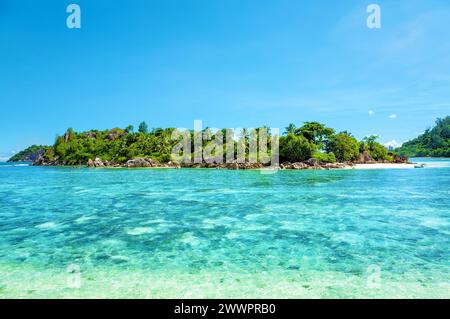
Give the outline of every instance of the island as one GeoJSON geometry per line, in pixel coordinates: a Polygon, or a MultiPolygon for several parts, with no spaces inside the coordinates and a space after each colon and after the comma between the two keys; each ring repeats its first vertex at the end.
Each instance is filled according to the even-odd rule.
{"type": "Polygon", "coordinates": [[[17,153],[8,160],[7,162],[34,162],[47,151],[50,147],[48,146],[37,145],[33,145],[17,153]]]}
{"type": "MultiPolygon", "coordinates": [[[[213,131],[208,127],[199,132],[187,129],[182,135],[188,134],[193,142],[198,134],[202,136],[200,152],[213,148],[214,139],[225,137],[223,142],[224,154],[227,137],[232,145],[233,155],[237,155],[239,142],[247,143],[244,152],[245,159],[240,161],[236,160],[231,161],[223,155],[223,161],[194,161],[194,155],[187,161],[178,161],[173,159],[173,149],[180,140],[174,137],[177,130],[173,128],[156,128],[149,130],[147,123],[141,122],[136,132],[131,124],[125,128],[116,128],[105,130],[93,130],[78,132],[70,128],[62,135],[57,136],[53,146],[41,146],[33,145],[12,157],[9,161],[15,162],[22,161],[30,162],[36,166],[80,166],[108,168],[126,167],[131,168],[141,167],[166,168],[213,168],[236,169],[260,169],[271,166],[261,160],[258,154],[253,154],[248,144],[253,134],[265,130],[270,138],[274,137],[267,125],[252,130],[244,128],[239,137],[233,133],[232,138],[226,135],[227,129],[213,131]],[[210,138],[203,139],[204,135],[210,138]]],[[[443,119],[438,119],[434,128],[426,130],[424,134],[395,150],[389,150],[377,140],[378,136],[369,136],[359,141],[348,131],[337,132],[333,129],[319,122],[306,122],[298,127],[294,124],[289,124],[281,136],[277,137],[279,160],[275,168],[296,170],[307,169],[395,168],[413,168],[414,164],[409,162],[409,157],[433,155],[450,156],[450,116],[443,119]]],[[[272,154],[272,146],[269,138],[267,149],[268,154],[272,154]]]]}

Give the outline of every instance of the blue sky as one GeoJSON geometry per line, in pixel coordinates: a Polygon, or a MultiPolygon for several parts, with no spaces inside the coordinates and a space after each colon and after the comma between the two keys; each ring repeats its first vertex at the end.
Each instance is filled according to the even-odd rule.
{"type": "Polygon", "coordinates": [[[317,120],[339,130],[350,130],[358,139],[370,134],[380,134],[382,143],[393,140],[401,142],[414,137],[433,124],[435,118],[450,115],[450,4],[448,0],[367,1],[205,0],[112,1],[94,0],[50,1],[1,0],[0,8],[0,159],[31,144],[52,144],[57,133],[62,133],[69,127],[79,130],[102,129],[135,125],[144,120],[152,127],[192,127],[195,119],[202,119],[206,127],[253,127],[264,124],[282,128],[291,122],[299,124],[305,121],[317,120]],[[82,13],[82,28],[77,30],[66,28],[66,6],[71,3],[79,3],[82,13]],[[369,3],[378,3],[382,10],[382,29],[368,30],[366,8],[369,3]]]}

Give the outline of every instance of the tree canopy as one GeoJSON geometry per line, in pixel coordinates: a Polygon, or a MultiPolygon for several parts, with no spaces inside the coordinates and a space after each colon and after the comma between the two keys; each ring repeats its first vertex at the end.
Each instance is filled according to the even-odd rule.
{"type": "Polygon", "coordinates": [[[332,136],[328,142],[326,146],[327,152],[334,154],[337,160],[342,161],[350,161],[354,160],[358,157],[359,153],[359,142],[352,136],[346,132],[342,132],[332,136]]]}
{"type": "Polygon", "coordinates": [[[328,139],[335,133],[334,129],[325,126],[325,125],[318,122],[305,122],[300,128],[296,129],[296,135],[301,135],[305,137],[309,142],[313,143],[321,148],[324,146],[324,142],[328,139]]]}
{"type": "Polygon", "coordinates": [[[307,160],[312,157],[315,150],[315,145],[309,142],[304,136],[300,135],[289,134],[280,138],[280,160],[283,161],[295,162],[299,162],[307,160]]]}
{"type": "Polygon", "coordinates": [[[8,162],[31,162],[37,159],[38,156],[43,155],[45,151],[49,149],[49,147],[48,146],[36,145],[32,145],[24,150],[17,153],[8,160],[8,162]]]}
{"type": "Polygon", "coordinates": [[[375,135],[365,137],[361,142],[360,145],[360,152],[362,152],[367,151],[373,158],[373,159],[377,161],[386,160],[390,159],[388,153],[388,152],[385,146],[377,142],[379,136],[375,135]]]}
{"type": "Polygon", "coordinates": [[[147,134],[148,132],[148,126],[145,121],[143,123],[142,121],[139,125],[138,132],[140,133],[147,134]]]}
{"type": "MultiPolygon", "coordinates": [[[[161,162],[170,162],[173,148],[179,141],[172,139],[175,128],[155,128],[149,131],[146,123],[141,121],[138,131],[134,132],[133,126],[129,125],[125,129],[117,128],[102,131],[98,130],[92,130],[84,132],[77,132],[70,128],[62,135],[57,137],[52,147],[33,146],[10,159],[17,160],[31,153],[41,155],[50,162],[55,160],[66,165],[82,165],[98,157],[103,160],[120,164],[132,159],[142,157],[148,157],[161,162]]],[[[281,162],[300,162],[313,158],[321,162],[354,161],[360,158],[360,154],[366,152],[376,161],[393,161],[394,153],[389,153],[385,146],[377,142],[378,136],[369,136],[359,141],[348,132],[335,133],[333,129],[321,123],[315,122],[307,122],[298,127],[292,123],[287,126],[285,134],[279,138],[279,153],[281,162]]],[[[450,156],[449,146],[450,130],[450,117],[436,121],[436,126],[417,138],[404,144],[398,151],[399,155],[418,156],[450,156]]],[[[185,131],[190,137],[192,146],[198,133],[207,138],[202,140],[201,148],[211,151],[211,156],[219,156],[221,149],[215,149],[212,140],[221,135],[226,139],[228,130],[224,129],[218,132],[213,132],[208,127],[201,132],[185,131]]],[[[264,129],[270,137],[270,130],[265,126],[252,130],[244,129],[240,137],[236,137],[234,133],[230,133],[233,141],[232,146],[236,155],[238,151],[238,146],[244,141],[248,143],[252,135],[264,129]]],[[[245,150],[246,160],[253,156],[261,159],[246,143],[245,150]]],[[[271,140],[269,137],[267,149],[271,154],[271,140]]],[[[223,139],[224,155],[226,145],[223,139]]]]}
{"type": "Polygon", "coordinates": [[[434,127],[427,130],[416,138],[405,143],[395,151],[402,155],[412,157],[419,157],[423,156],[428,157],[450,157],[450,115],[442,119],[437,119],[434,127]]]}

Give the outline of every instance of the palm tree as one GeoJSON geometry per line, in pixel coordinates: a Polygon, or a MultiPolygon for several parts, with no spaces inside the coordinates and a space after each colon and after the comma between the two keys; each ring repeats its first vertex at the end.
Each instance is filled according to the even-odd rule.
{"type": "Polygon", "coordinates": [[[295,134],[296,129],[296,125],[292,123],[290,123],[285,129],[285,133],[283,134],[295,134]]]}
{"type": "Polygon", "coordinates": [[[146,134],[148,133],[148,126],[145,121],[140,123],[138,131],[141,133],[146,134]]]}

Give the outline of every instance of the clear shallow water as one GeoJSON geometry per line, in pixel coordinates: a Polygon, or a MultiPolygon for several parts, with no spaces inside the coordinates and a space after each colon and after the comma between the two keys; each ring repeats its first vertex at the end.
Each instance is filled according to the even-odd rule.
{"type": "MultiPolygon", "coordinates": [[[[447,160],[438,160],[423,169],[399,170],[282,171],[270,176],[254,171],[202,170],[46,168],[0,164],[0,297],[44,298],[73,297],[202,298],[206,297],[239,298],[284,298],[427,297],[450,298],[450,166],[447,160]],[[75,289],[78,266],[80,270],[80,287],[75,289]],[[75,273],[66,272],[70,264],[75,273]]],[[[428,158],[413,161],[431,163],[428,158]]]]}

